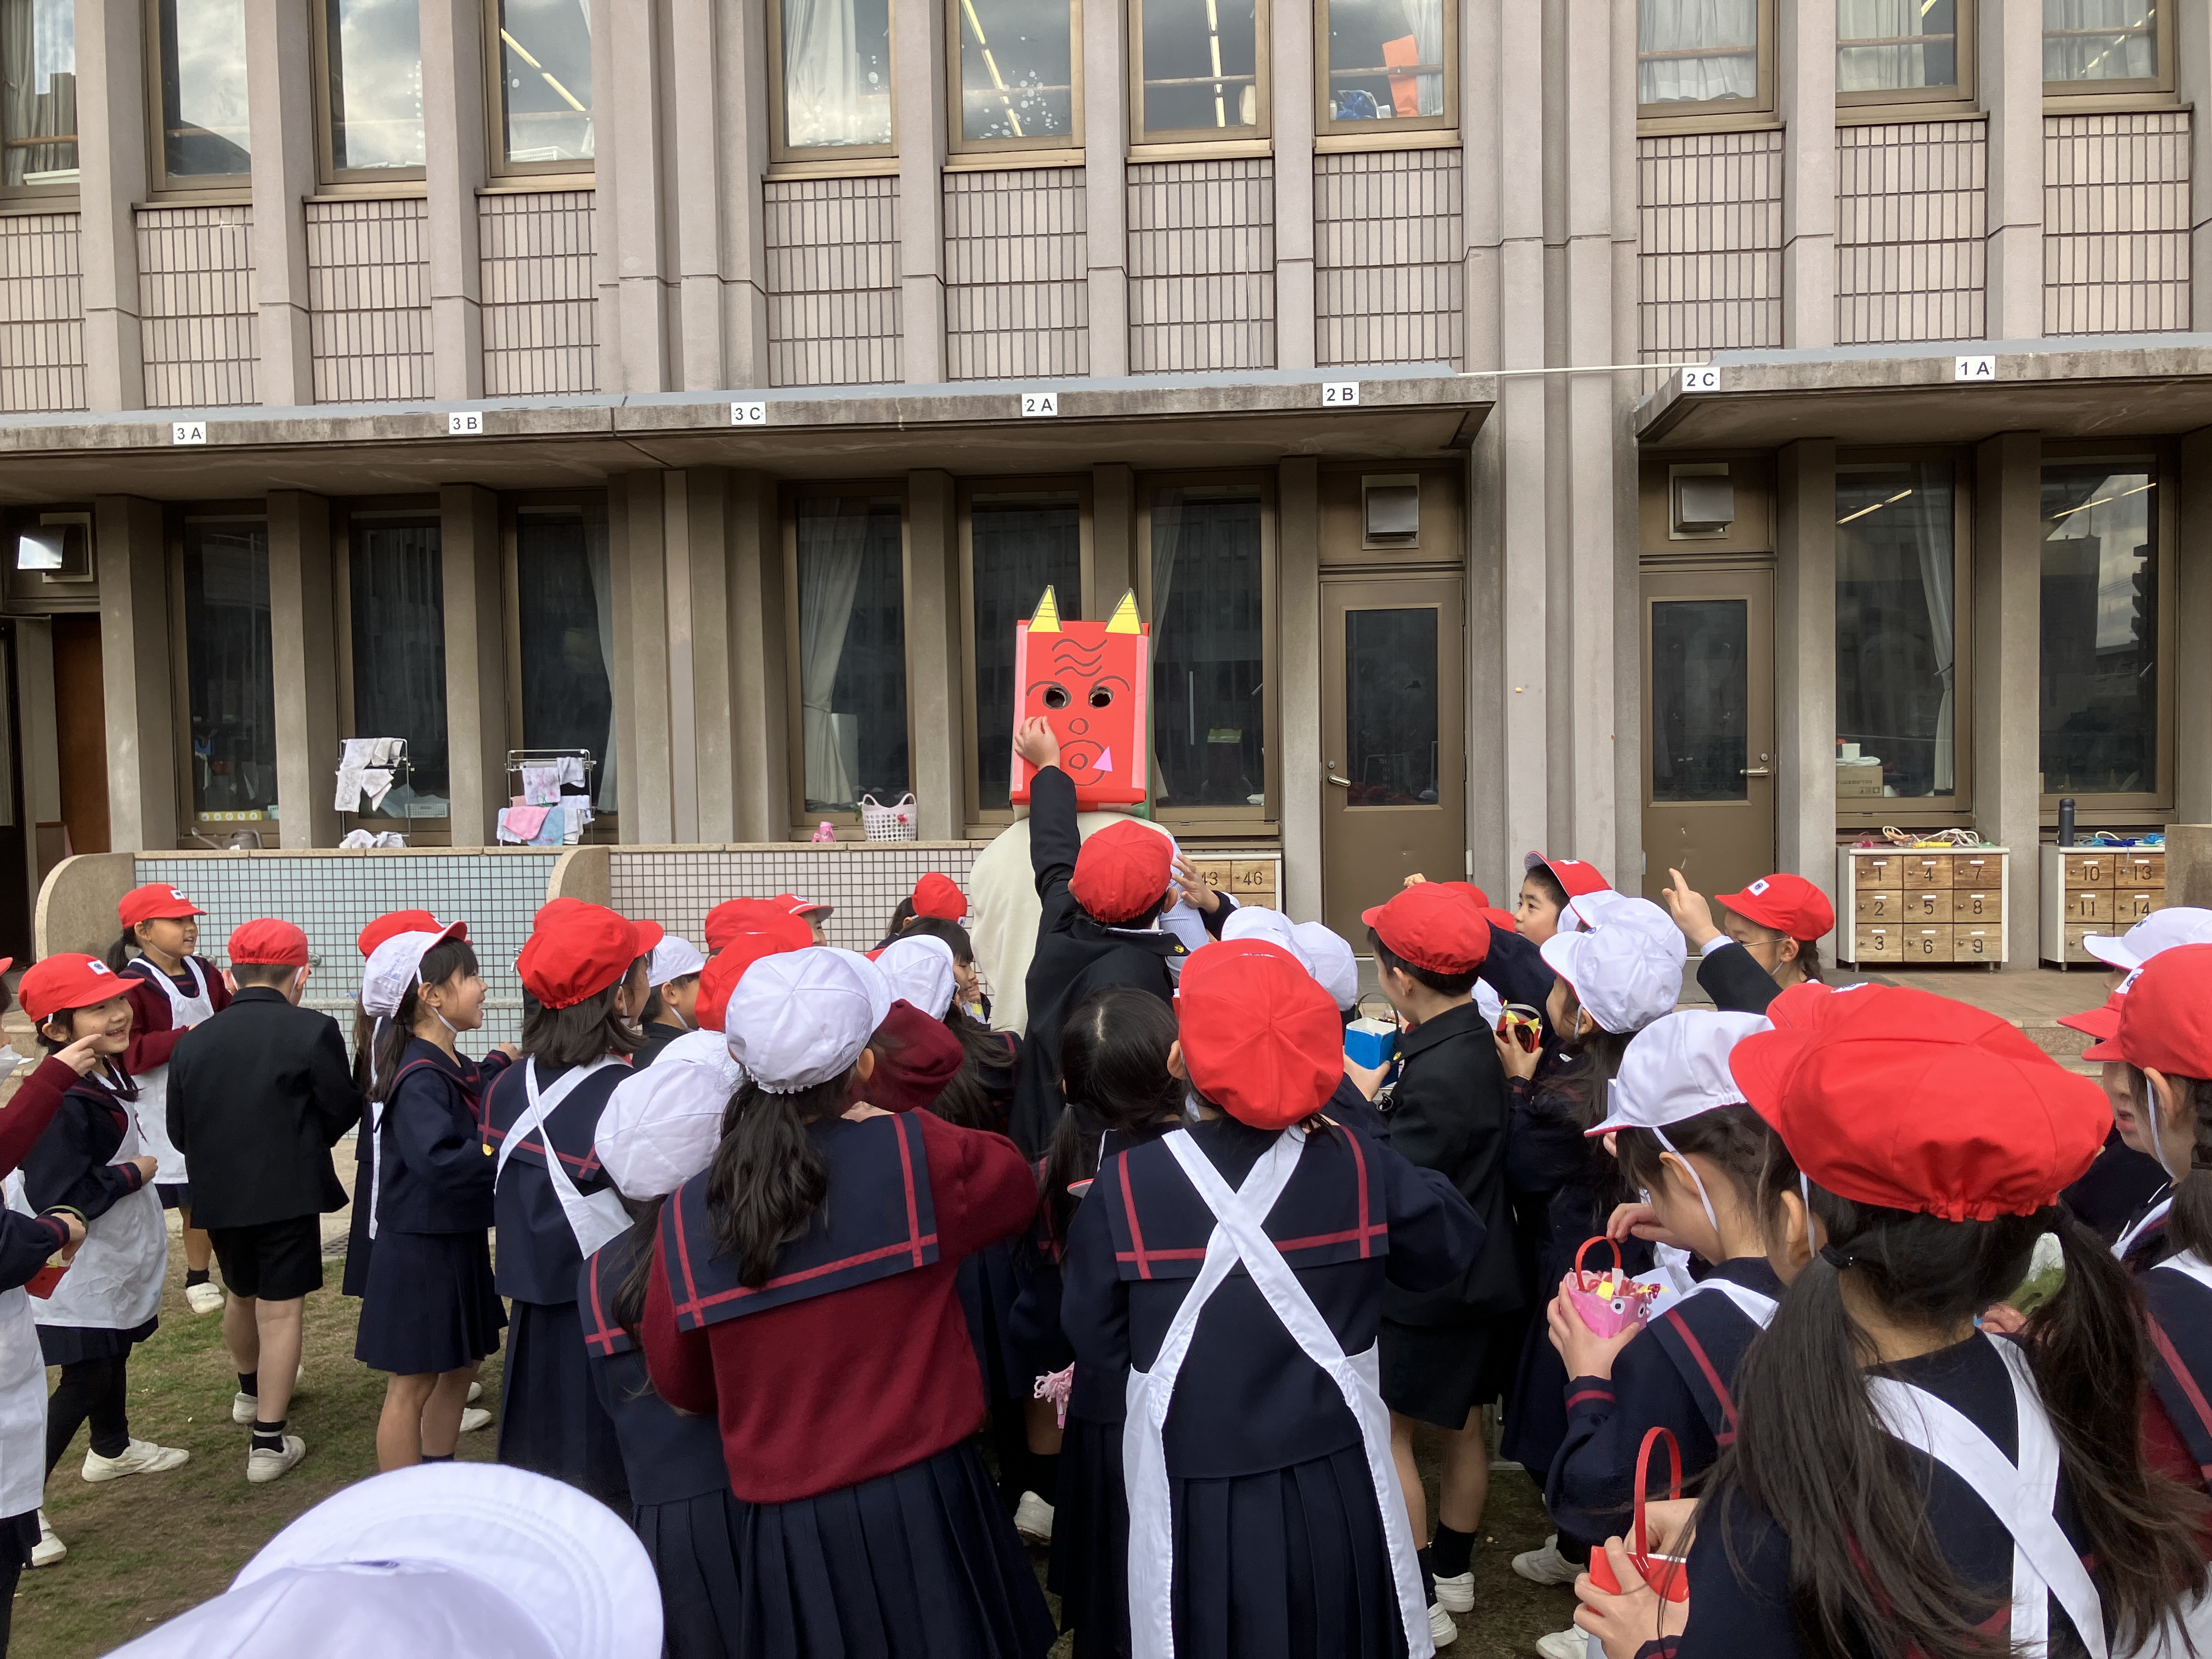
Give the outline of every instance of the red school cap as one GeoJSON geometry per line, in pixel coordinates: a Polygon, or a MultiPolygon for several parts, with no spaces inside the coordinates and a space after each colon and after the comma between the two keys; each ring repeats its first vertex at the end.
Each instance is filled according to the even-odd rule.
{"type": "Polygon", "coordinates": [[[1411,965],[1435,973],[1455,975],[1475,971],[1487,959],[1491,927],[1480,908],[1453,890],[1460,884],[1424,883],[1401,890],[1384,904],[1363,912],[1362,921],[1392,953],[1411,965]]]}
{"type": "Polygon", "coordinates": [[[769,902],[783,908],[790,914],[804,918],[812,916],[825,916],[834,912],[835,907],[827,902],[804,898],[791,893],[784,893],[776,896],[769,902]]]}
{"type": "MultiPolygon", "coordinates": [[[[406,933],[447,933],[447,925],[440,923],[428,909],[402,909],[380,916],[365,926],[357,936],[357,946],[364,959],[372,955],[378,947],[390,939],[406,933]]],[[[466,940],[466,923],[456,924],[461,931],[451,936],[466,940]]]]}
{"type": "Polygon", "coordinates": [[[2074,1014],[2059,1017],[2056,1024],[2086,1034],[2099,1041],[2082,1054],[2085,1059],[2106,1059],[2091,1052],[2103,1046],[2118,1034],[2129,984],[2134,977],[2131,974],[2129,981],[2113,990],[2101,1006],[2074,1014]]]}
{"type": "Polygon", "coordinates": [[[1753,882],[1740,892],[1718,896],[1716,902],[1753,922],[1803,942],[1816,941],[1835,928],[1835,915],[1832,903],[1820,889],[1805,878],[1788,873],[1775,873],[1753,882]]]}
{"type": "Polygon", "coordinates": [[[267,918],[248,921],[234,930],[228,940],[228,953],[232,965],[266,965],[306,967],[309,961],[308,939],[303,932],[292,923],[280,919],[267,918]]]}
{"type": "Polygon", "coordinates": [[[1068,889],[1087,914],[1105,926],[1128,923],[1159,905],[1170,884],[1174,848],[1168,836],[1133,819],[1124,818],[1099,829],[1081,844],[1068,889]]]}
{"type": "Polygon", "coordinates": [[[2115,1036],[2087,1049],[2082,1058],[2097,1060],[2118,1060],[2140,1069],[2198,1079],[2212,1079],[2212,944],[2172,947],[2152,957],[2125,986],[2115,1036]]]}
{"type": "Polygon", "coordinates": [[[43,1024],[57,1012],[97,1006],[126,994],[120,978],[96,957],[81,953],[58,953],[41,959],[24,972],[16,994],[27,1015],[36,1024],[43,1024]]]}
{"type": "Polygon", "coordinates": [[[798,917],[770,908],[769,925],[728,935],[702,971],[694,1017],[702,1029],[724,1030],[728,1001],[745,971],[757,961],[772,955],[812,947],[811,930],[798,917]]]}
{"type": "Polygon", "coordinates": [[[924,875],[914,889],[911,900],[915,915],[944,920],[957,923],[964,920],[968,908],[967,899],[957,884],[941,872],[932,872],[924,875]]]}
{"type": "Polygon", "coordinates": [[[1585,861],[1564,857],[1550,858],[1540,851],[1531,851],[1524,856],[1524,872],[1532,872],[1540,867],[1548,868],[1570,900],[1610,890],[1610,884],[1596,866],[1585,861]]]}
{"type": "Polygon", "coordinates": [[[811,933],[784,902],[745,897],[727,900],[710,908],[703,921],[703,937],[709,954],[722,951],[743,935],[767,931],[781,931],[794,924],[807,933],[807,942],[811,944],[811,933]]]}
{"type": "Polygon", "coordinates": [[[1204,1097],[1243,1123],[1277,1130],[1302,1121],[1322,1109],[1344,1074],[1343,1025],[1334,1000],[1291,952],[1255,937],[1206,945],[1187,959],[1175,999],[1182,1049],[1190,1081],[1204,1097]]]}
{"type": "Polygon", "coordinates": [[[556,901],[539,910],[533,930],[517,959],[517,969],[526,988],[544,1007],[556,1009],[579,1005],[619,981],[641,954],[639,927],[605,907],[578,901],[556,901]]]}
{"type": "Polygon", "coordinates": [[[2111,1109],[2096,1082],[2063,1069],[2011,1024],[1933,993],[1899,988],[1869,987],[1797,1000],[1784,1015],[1813,1018],[1745,1038],[1730,1054],[1730,1070],[1752,1106],[1778,1134],[1802,1170],[1826,1189],[1856,1203],[1932,1214],[1953,1222],[2033,1213],[2056,1202],[2061,1190],[2086,1173],[2110,1133],[2111,1109]]]}
{"type": "Polygon", "coordinates": [[[130,929],[144,921],[160,919],[180,919],[203,915],[204,911],[172,885],[158,883],[138,886],[125,895],[118,903],[118,915],[123,928],[130,929]]]}

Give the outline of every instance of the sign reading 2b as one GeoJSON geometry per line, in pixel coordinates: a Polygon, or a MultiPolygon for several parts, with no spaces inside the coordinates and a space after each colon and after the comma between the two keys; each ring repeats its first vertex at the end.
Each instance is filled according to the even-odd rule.
{"type": "MultiPolygon", "coordinates": [[[[1060,766],[1074,784],[1079,808],[1141,803],[1148,793],[1149,630],[1138,619],[1133,593],[1127,592],[1108,623],[1061,620],[1053,588],[1048,586],[1030,621],[1016,623],[1015,684],[1020,697],[1016,725],[1037,715],[1048,719],[1061,747],[1060,766]]],[[[1027,805],[1034,771],[1017,751],[1012,761],[1011,800],[1027,805]]]]}

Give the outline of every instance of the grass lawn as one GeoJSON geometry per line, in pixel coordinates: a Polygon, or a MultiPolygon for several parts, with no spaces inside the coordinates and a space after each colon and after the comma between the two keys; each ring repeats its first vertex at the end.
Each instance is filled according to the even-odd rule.
{"type": "MultiPolygon", "coordinates": [[[[342,1262],[325,1263],[325,1289],[306,1302],[306,1382],[290,1409],[289,1428],[306,1438],[309,1455],[293,1473],[264,1487],[244,1479],[248,1432],[228,1418],[235,1380],[221,1339],[220,1315],[193,1316],[183,1304],[181,1249],[174,1250],[160,1330],[135,1352],[130,1370],[132,1434],[191,1450],[191,1461],[172,1473],[88,1486],[78,1476],[87,1438],[82,1431],[48,1484],[46,1515],[70,1552],[58,1565],[25,1572],[14,1609],[13,1659],[91,1659],[224,1589],[240,1565],[290,1520],[337,1488],[374,1473],[374,1431],[384,1382],[352,1358],[358,1303],[338,1294],[342,1262]]],[[[1477,1558],[1477,1613],[1463,1616],[1451,1659],[1497,1659],[1528,1654],[1530,1641],[1571,1621],[1571,1591],[1528,1584],[1509,1571],[1511,1554],[1541,1544],[1547,1528],[1534,1484],[1518,1469],[1497,1470],[1477,1558]]],[[[462,1437],[463,1460],[490,1460],[496,1426],[462,1437]]],[[[484,1367],[484,1406],[498,1410],[500,1358],[484,1367]]]]}

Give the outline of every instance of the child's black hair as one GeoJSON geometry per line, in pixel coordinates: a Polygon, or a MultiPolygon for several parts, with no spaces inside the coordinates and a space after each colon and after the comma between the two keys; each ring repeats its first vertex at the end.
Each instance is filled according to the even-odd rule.
{"type": "Polygon", "coordinates": [[[1540,862],[1525,871],[1523,883],[1533,882],[1542,896],[1557,908],[1564,909],[1569,901],[1569,896],[1548,863],[1540,862]]]}
{"type": "Polygon", "coordinates": [[[836,1078],[791,1094],[763,1091],[749,1077],[738,1085],[723,1116],[723,1136],[711,1162],[707,1191],[710,1223],[719,1253],[738,1258],[739,1284],[753,1289],[768,1281],[783,1247],[803,1235],[813,1214],[829,1195],[828,1165],[806,1131],[808,1123],[840,1113],[847,1106],[856,1073],[850,1069],[836,1078]]]}
{"type": "Polygon", "coordinates": [[[1061,1029],[1056,1060],[1067,1103],[1048,1147],[1042,1176],[1042,1212],[1047,1233],[1055,1249],[1062,1246],[1079,1200],[1067,1188],[1097,1176],[1101,1138],[1110,1130],[1127,1139],[1147,1139],[1176,1127],[1182,1117],[1185,1086],[1167,1071],[1168,1054],[1178,1038],[1178,1025],[1171,1006],[1150,991],[1120,985],[1103,988],[1084,999],[1068,1015],[1061,1029]]]}
{"type": "Polygon", "coordinates": [[[272,963],[233,963],[230,971],[234,981],[241,987],[252,986],[281,989],[301,968],[294,965],[272,963]]]}
{"type": "Polygon", "coordinates": [[[446,939],[430,948],[418,963],[417,984],[407,988],[394,1015],[383,1022],[373,1042],[374,1057],[368,1094],[372,1100],[385,1100],[400,1066],[422,1010],[417,993],[422,987],[443,985],[459,975],[477,974],[479,963],[471,946],[463,939],[446,939]]]}
{"type": "Polygon", "coordinates": [[[139,950],[135,927],[124,927],[118,938],[109,945],[100,958],[111,971],[120,974],[139,950]]]}
{"type": "MultiPolygon", "coordinates": [[[[1759,1222],[1764,1237],[1773,1199],[1766,1193],[1765,1180],[1779,1138],[1750,1105],[1740,1103],[1704,1112],[1666,1126],[1666,1133],[1678,1155],[1702,1157],[1713,1165],[1735,1186],[1743,1209],[1759,1222]]],[[[1666,1149],[1652,1130],[1632,1127],[1615,1133],[1615,1153],[1623,1184],[1630,1189],[1656,1190],[1666,1149]]]]}
{"type": "Polygon", "coordinates": [[[641,1047],[641,1034],[615,1007],[616,998],[647,959],[641,957],[615,981],[581,1002],[561,1008],[534,1007],[526,1017],[519,1045],[524,1057],[539,1060],[544,1068],[539,1076],[592,1063],[609,1054],[631,1055],[641,1047]]]}
{"type": "Polygon", "coordinates": [[[940,917],[915,916],[901,929],[894,933],[885,942],[896,938],[933,937],[944,941],[952,951],[956,964],[971,965],[975,959],[971,936],[961,923],[940,917]]]}
{"type": "Polygon", "coordinates": [[[617,1192],[617,1195],[634,1223],[629,1237],[634,1254],[630,1267],[610,1299],[610,1309],[617,1324],[629,1334],[634,1342],[641,1342],[639,1330],[649,1288],[654,1243],[665,1198],[662,1196],[635,1200],[617,1192]]]}
{"type": "Polygon", "coordinates": [[[1480,976],[1479,968],[1462,975],[1447,975],[1409,963],[1389,950],[1372,927],[1368,928],[1368,938],[1380,969],[1393,969],[1403,973],[1418,983],[1446,997],[1468,995],[1480,976]]]}
{"type": "MultiPolygon", "coordinates": [[[[2193,1139],[2188,1167],[2181,1170],[2174,1186],[2166,1231],[2176,1243],[2205,1261],[2212,1261],[2212,1081],[2167,1074],[2184,1123],[2191,1127],[2193,1139]]],[[[2140,1117],[2155,1135],[2159,1132],[2160,1114],[2156,1097],[2141,1071],[2134,1070],[2132,1078],[2140,1117]]]]}
{"type": "Polygon", "coordinates": [[[916,916],[911,895],[901,900],[890,918],[878,948],[886,945],[908,933],[916,916]]]}
{"type": "Polygon", "coordinates": [[[688,981],[696,981],[702,976],[699,973],[676,975],[663,985],[649,985],[647,999],[639,1020],[641,1026],[663,1022],[664,1017],[671,1012],[671,1006],[665,994],[665,986],[681,984],[688,981]]]}

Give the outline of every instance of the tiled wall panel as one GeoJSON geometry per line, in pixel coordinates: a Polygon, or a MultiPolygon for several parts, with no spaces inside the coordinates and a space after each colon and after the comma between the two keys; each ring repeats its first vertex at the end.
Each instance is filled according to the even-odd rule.
{"type": "Polygon", "coordinates": [[[1640,215],[1638,340],[1644,361],[1699,356],[1716,349],[1781,344],[1782,198],[1784,136],[1779,131],[1640,138],[1638,142],[1640,215]]]}
{"type": "Polygon", "coordinates": [[[1133,372],[1272,368],[1275,363],[1274,195],[1272,157],[1222,161],[1133,164],[1127,169],[1129,364],[1133,372]]]}
{"type": "Polygon", "coordinates": [[[764,184],[770,380],[773,386],[853,385],[896,381],[901,373],[896,178],[771,179],[764,184]]]}
{"type": "Polygon", "coordinates": [[[484,390],[490,397],[597,391],[593,192],[587,190],[487,195],[478,198],[484,390]]]}
{"type": "Polygon", "coordinates": [[[965,887],[975,859],[985,843],[878,843],[818,849],[802,843],[787,847],[611,848],[610,901],[617,912],[654,919],[672,933],[701,943],[705,911],[731,896],[792,892],[836,907],[825,926],[829,943],[848,949],[870,951],[881,940],[892,913],[925,873],[939,870],[965,887]]]}
{"type": "Polygon", "coordinates": [[[1042,168],[946,173],[944,179],[947,337],[951,377],[957,380],[1083,374],[1089,373],[1086,245],[1083,175],[1080,168],[1042,168]]]}
{"type": "Polygon", "coordinates": [[[2045,331],[2051,335],[2185,330],[2191,327],[2190,226],[2190,112],[2172,111],[2046,118],[2045,125],[2045,331]]]}
{"type": "Polygon", "coordinates": [[[87,405],[78,214],[27,214],[0,220],[0,412],[82,410],[87,405]]]}
{"type": "Polygon", "coordinates": [[[1978,339],[1984,332],[1987,143],[1986,123],[1960,121],[1844,127],[1837,131],[1838,205],[1837,280],[1838,343],[1978,339]]]}
{"type": "Polygon", "coordinates": [[[1455,149],[1317,155],[1315,159],[1317,356],[1322,365],[1462,362],[1463,317],[1462,153],[1455,149]]]}
{"type": "Polygon", "coordinates": [[[254,304],[251,207],[235,206],[142,208],[135,218],[140,274],[140,309],[147,404],[153,409],[249,404],[257,398],[258,319],[254,304]]]}
{"type": "Polygon", "coordinates": [[[313,386],[316,402],[362,402],[427,397],[432,390],[429,288],[427,261],[428,203],[421,199],[310,202],[305,204],[313,386]]]}

